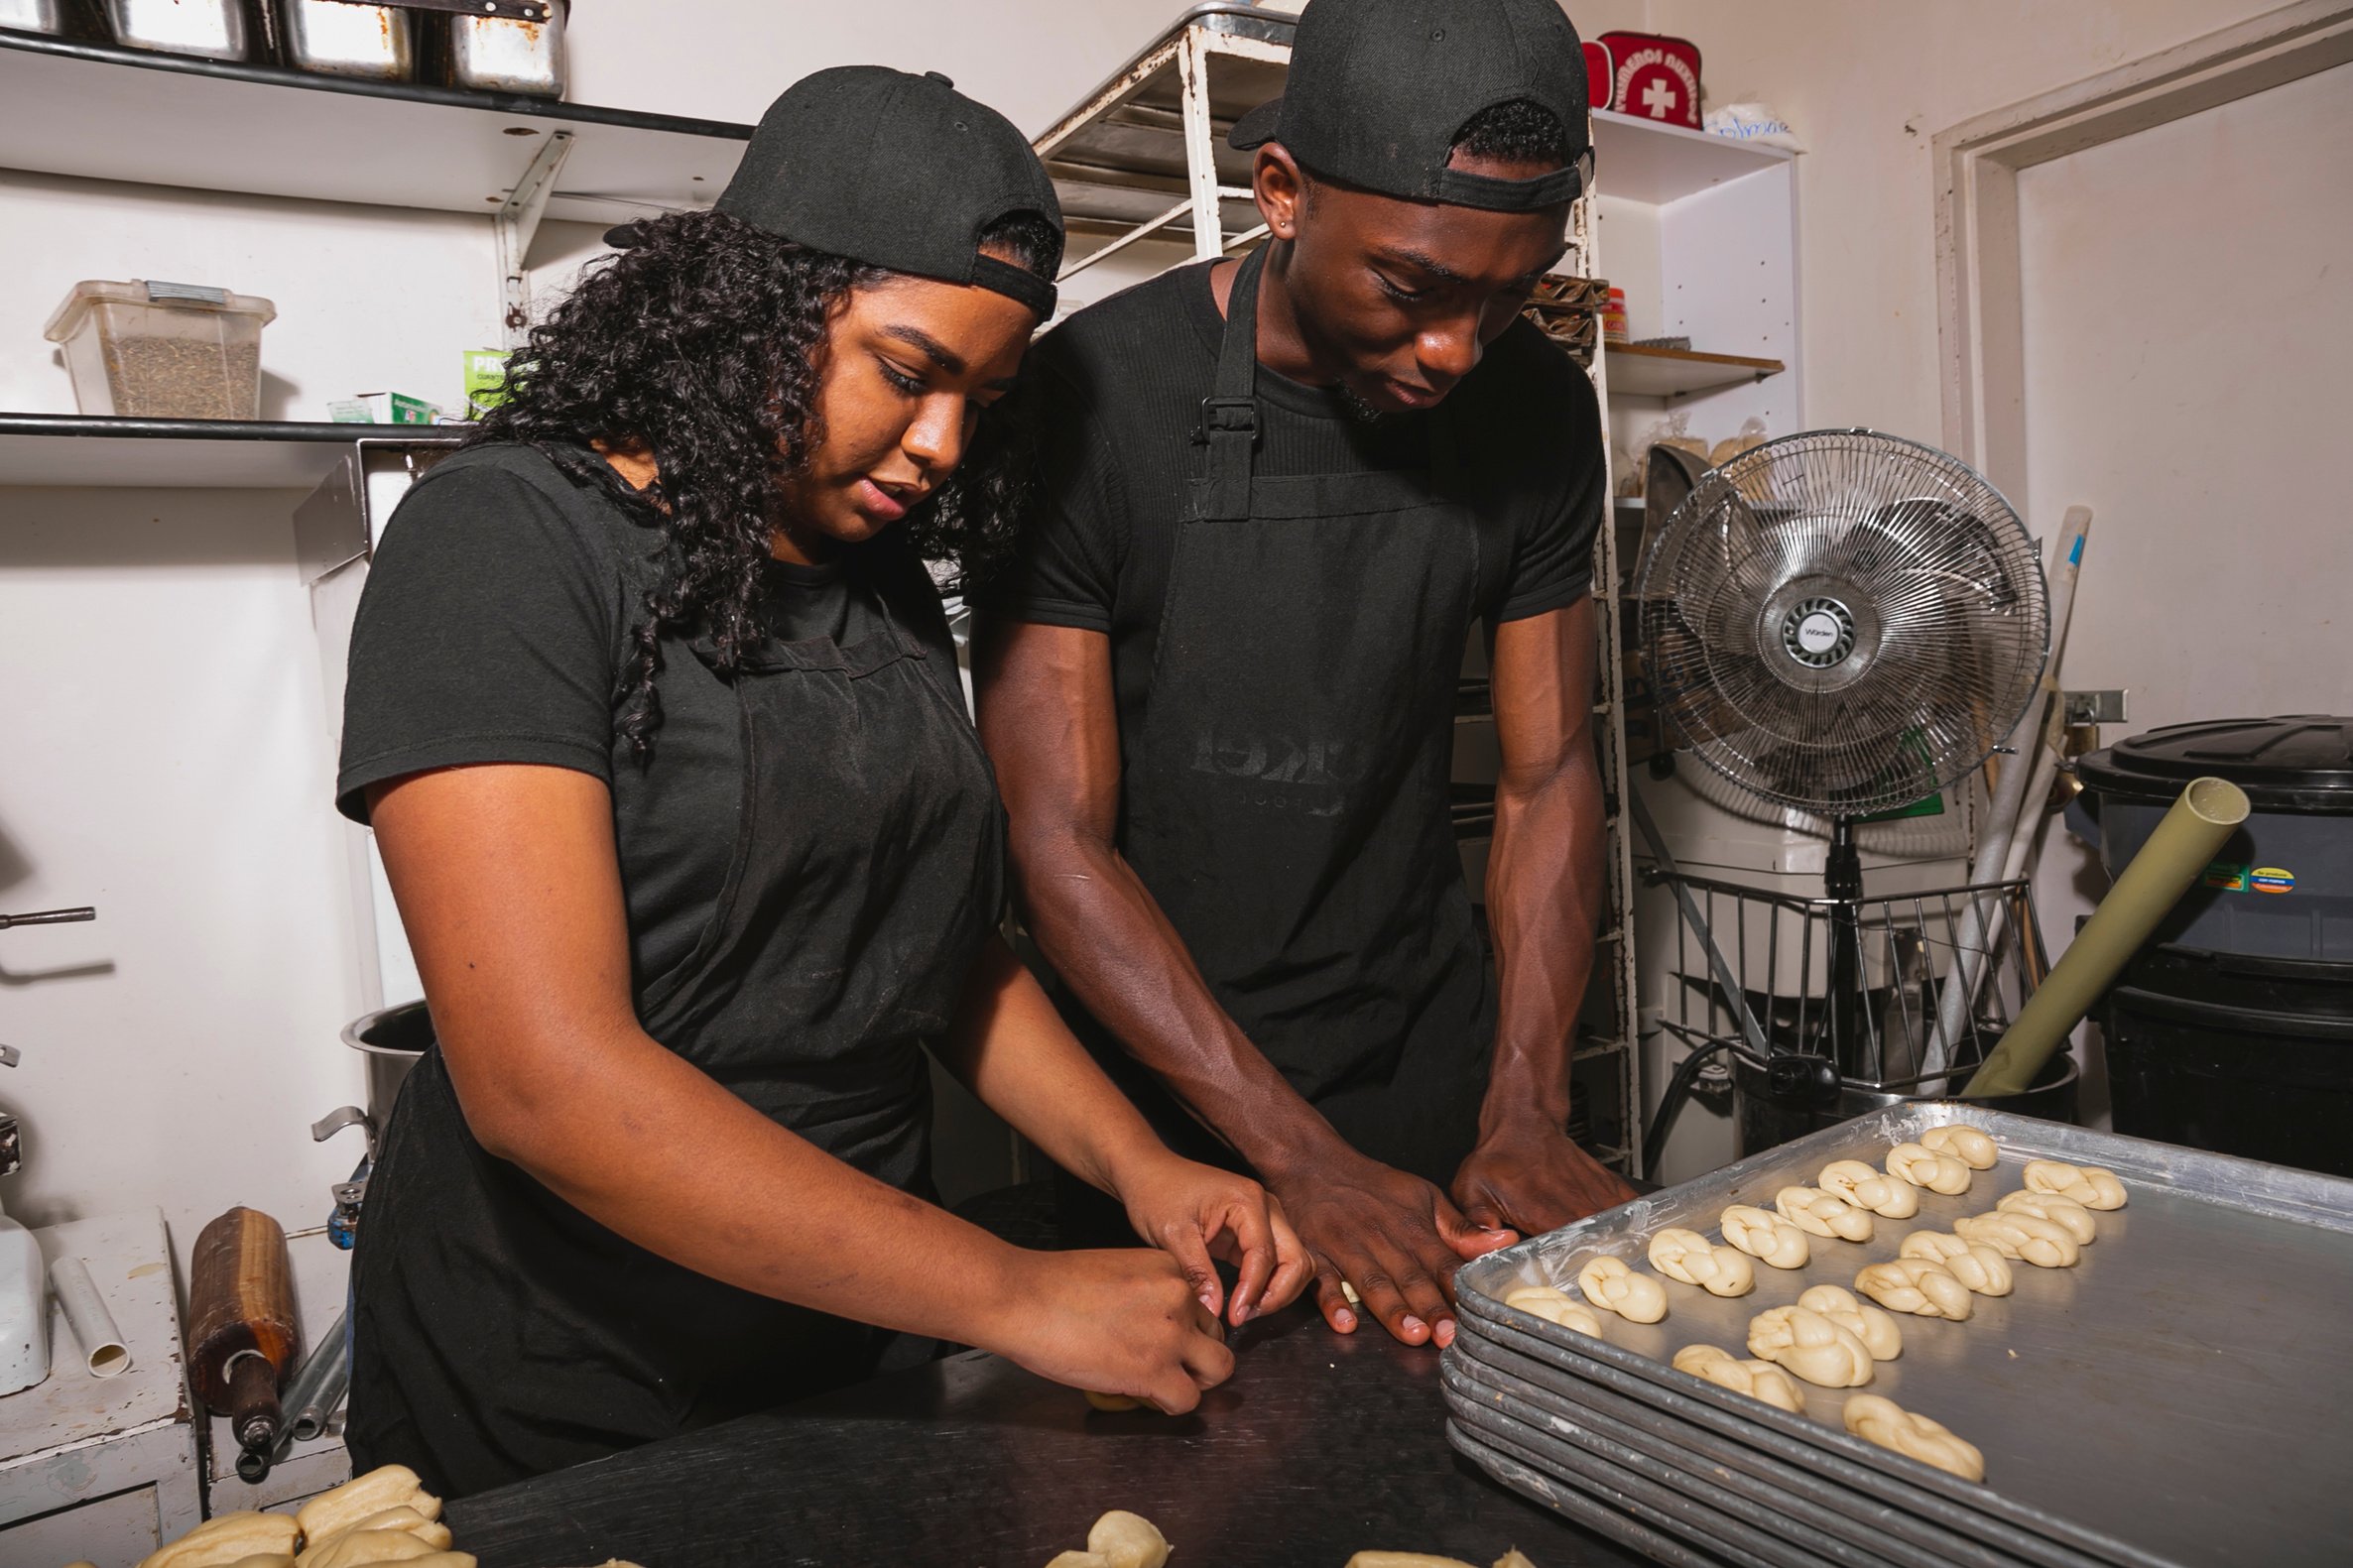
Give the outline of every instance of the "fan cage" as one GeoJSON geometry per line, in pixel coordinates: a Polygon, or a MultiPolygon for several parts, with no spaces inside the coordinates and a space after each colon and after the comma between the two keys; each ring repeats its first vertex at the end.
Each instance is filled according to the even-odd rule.
{"type": "Polygon", "coordinates": [[[1680,739],[1705,766],[1767,800],[1825,817],[1859,818],[1915,804],[1967,776],[2010,735],[2032,698],[2047,658],[2048,606],[2040,550],[2007,501],[1973,468],[1929,446],[1870,430],[1812,431],[1762,443],[1710,472],[1651,540],[1636,585],[1646,674],[1668,737],[1680,739]]]}

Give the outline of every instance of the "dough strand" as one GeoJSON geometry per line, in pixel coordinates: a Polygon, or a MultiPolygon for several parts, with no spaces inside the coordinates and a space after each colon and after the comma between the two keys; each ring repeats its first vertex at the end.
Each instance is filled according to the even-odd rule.
{"type": "Polygon", "coordinates": [[[1502,1299],[1505,1305],[1589,1337],[1602,1338],[1601,1321],[1589,1307],[1552,1285],[1523,1285],[1508,1290],[1502,1299]]]}
{"type": "Polygon", "coordinates": [[[1964,1321],[1973,1311],[1973,1292],[1941,1263],[1925,1259],[1900,1257],[1895,1260],[1867,1266],[1857,1275],[1854,1289],[1892,1312],[1964,1321]]]}
{"type": "Polygon", "coordinates": [[[1576,1276],[1579,1289],[1591,1305],[1615,1313],[1637,1323],[1656,1323],[1668,1315],[1666,1292],[1655,1277],[1634,1271],[1624,1261],[1612,1256],[1600,1255],[1587,1262],[1576,1276]]]}
{"type": "Polygon", "coordinates": [[[1874,1223],[1870,1213],[1847,1203],[1835,1195],[1810,1187],[1793,1185],[1780,1189],[1775,1198],[1776,1211],[1809,1235],[1827,1239],[1835,1238],[1857,1243],[1869,1242],[1874,1234],[1874,1223]]]}
{"type": "Polygon", "coordinates": [[[1840,1159],[1825,1166],[1817,1180],[1818,1189],[1857,1207],[1891,1219],[1905,1219],[1917,1214],[1919,1205],[1918,1190],[1910,1183],[1887,1174],[1858,1159],[1840,1159]]]}
{"type": "Polygon", "coordinates": [[[1754,1270],[1748,1255],[1733,1247],[1718,1247],[1696,1232],[1678,1227],[1661,1230],[1649,1244],[1649,1258],[1653,1267],[1667,1277],[1701,1287],[1718,1297],[1738,1297],[1754,1288],[1754,1270]]]}
{"type": "Polygon", "coordinates": [[[1985,1472],[1982,1452],[1932,1419],[1904,1409],[1882,1395],[1858,1394],[1848,1397],[1842,1416],[1847,1431],[1866,1440],[1974,1483],[1983,1482],[1985,1472]]]}
{"type": "Polygon", "coordinates": [[[1972,1167],[1956,1155],[1937,1151],[1916,1143],[1901,1143],[1894,1146],[1887,1157],[1886,1167],[1890,1174],[1913,1186],[1925,1188],[1943,1195],[1958,1195],[1966,1192],[1971,1185],[1972,1167]]]}
{"type": "Polygon", "coordinates": [[[1919,1143],[1932,1151],[1954,1155],[1975,1170],[1989,1170],[1998,1163],[1999,1151],[1995,1141],[1981,1130],[1962,1124],[1947,1124],[1929,1129],[1920,1136],[1919,1143]]]}
{"type": "Polygon", "coordinates": [[[1784,1269],[1802,1268],[1808,1261],[1811,1252],[1804,1231],[1781,1214],[1754,1206],[1732,1205],[1723,1210],[1719,1223],[1727,1243],[1773,1267],[1784,1269]]]}
{"type": "Polygon", "coordinates": [[[2028,1162],[2023,1171],[2024,1183],[2029,1190],[2071,1198],[2088,1209],[2106,1211],[2126,1207],[2127,1193],[2122,1183],[2113,1173],[2099,1167],[2081,1166],[2059,1161],[2037,1160],[2028,1162]]]}
{"type": "Polygon", "coordinates": [[[1672,1364],[1676,1369],[1738,1393],[1769,1403],[1792,1414],[1804,1414],[1804,1397],[1796,1381],[1783,1369],[1765,1360],[1741,1360],[1715,1346],[1700,1344],[1685,1347],[1676,1353],[1672,1364]]]}
{"type": "Polygon", "coordinates": [[[1967,1241],[1948,1232],[1917,1231],[1906,1235],[1900,1246],[1900,1258],[1923,1260],[1941,1265],[1974,1293],[1997,1297],[2011,1294],[2015,1279],[2007,1259],[1993,1247],[1967,1241]]]}
{"type": "Polygon", "coordinates": [[[1877,1306],[1860,1301],[1843,1287],[1825,1284],[1811,1287],[1798,1296],[1797,1306],[1811,1311],[1850,1331],[1862,1342],[1874,1360],[1887,1361],[1900,1357],[1903,1343],[1902,1332],[1894,1317],[1877,1306]]]}
{"type": "Polygon", "coordinates": [[[1859,1387],[1872,1381],[1874,1358],[1861,1339],[1849,1329],[1806,1307],[1794,1305],[1769,1309],[1751,1320],[1746,1345],[1753,1356],[1778,1365],[1797,1377],[1824,1387],[1859,1387]]]}

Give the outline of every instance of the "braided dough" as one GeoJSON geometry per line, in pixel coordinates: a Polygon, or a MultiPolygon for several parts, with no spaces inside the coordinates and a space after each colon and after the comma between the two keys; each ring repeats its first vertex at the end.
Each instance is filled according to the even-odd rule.
{"type": "Polygon", "coordinates": [[[1972,1180],[1972,1167],[1954,1154],[1938,1152],[1916,1143],[1901,1143],[1894,1146],[1887,1157],[1886,1166],[1888,1172],[1914,1187],[1923,1187],[1943,1195],[1958,1195],[1967,1192],[1972,1180]]]}
{"type": "Polygon", "coordinates": [[[2056,1224],[2066,1231],[2079,1246],[2089,1246],[2096,1240],[2097,1225],[2089,1210],[2076,1200],[2056,1194],[2024,1190],[2006,1195],[1997,1202],[1997,1212],[2028,1215],[2056,1224]]]}
{"type": "Polygon", "coordinates": [[[1746,1342],[1751,1355],[1778,1365],[1797,1377],[1824,1387],[1861,1387],[1873,1377],[1873,1357],[1860,1338],[1847,1328],[1803,1306],[1785,1306],[1764,1311],[1751,1321],[1746,1342]]]}
{"type": "Polygon", "coordinates": [[[1505,1305],[1590,1337],[1601,1338],[1601,1322],[1590,1308],[1555,1287],[1545,1285],[1522,1285],[1507,1291],[1503,1299],[1505,1305]]]}
{"type": "Polygon", "coordinates": [[[2080,1166],[2058,1161],[2036,1160],[2026,1164],[2023,1174],[2026,1187],[2033,1191],[2069,1197],[2091,1210],[2115,1210],[2126,1206],[2127,1194],[2122,1182],[2112,1173],[2099,1167],[2080,1166]]]}
{"type": "Polygon", "coordinates": [[[1755,1206],[1735,1205],[1725,1208],[1719,1221],[1726,1243],[1776,1268],[1793,1269],[1803,1267],[1811,1255],[1805,1233],[1793,1222],[1779,1214],[1755,1206]]]}
{"type": "Polygon", "coordinates": [[[1820,1315],[1857,1336],[1875,1361],[1895,1360],[1902,1352],[1902,1333],[1895,1319],[1877,1306],[1864,1303],[1842,1287],[1824,1284],[1811,1287],[1799,1295],[1797,1306],[1820,1315]]]}
{"type": "Polygon", "coordinates": [[[1784,1217],[1810,1235],[1827,1239],[1836,1238],[1858,1243],[1871,1241],[1875,1226],[1870,1214],[1829,1193],[1811,1187],[1791,1186],[1780,1189],[1775,1198],[1776,1209],[1784,1217]]]}
{"type": "Polygon", "coordinates": [[[1734,1248],[1716,1246],[1697,1233],[1680,1227],[1659,1231],[1650,1244],[1649,1257],[1653,1267],[1670,1278],[1699,1286],[1718,1297],[1735,1297],[1746,1293],[1754,1287],[1754,1271],[1748,1256],[1734,1248]]]}
{"type": "Polygon", "coordinates": [[[1956,1220],[1953,1231],[1964,1240],[1989,1246],[2007,1259],[2021,1260],[2042,1267],[2071,1266],[2080,1259],[2079,1248],[2072,1235],[2058,1224],[2029,1214],[1993,1212],[1956,1220]]]}
{"type": "Polygon", "coordinates": [[[1764,1360],[1742,1361],[1711,1345],[1690,1345],[1675,1353],[1672,1366],[1730,1390],[1768,1403],[1793,1414],[1804,1414],[1804,1400],[1796,1382],[1782,1369],[1764,1360]]]}
{"type": "Polygon", "coordinates": [[[1871,1442],[1974,1483],[1983,1481],[1985,1471],[1982,1452],[1930,1418],[1903,1409],[1891,1400],[1878,1395],[1860,1394],[1848,1397],[1842,1417],[1847,1431],[1871,1442]]]}
{"type": "Polygon", "coordinates": [[[1856,1277],[1855,1289],[1891,1311],[1921,1316],[1960,1320],[1970,1317],[1973,1307],[1971,1289],[1941,1264],[1922,1258],[1902,1258],[1865,1266],[1856,1277]]]}
{"type": "Polygon", "coordinates": [[[1656,1323],[1667,1315],[1666,1292],[1654,1277],[1633,1271],[1622,1260],[1604,1255],[1590,1260],[1577,1274],[1578,1288],[1593,1306],[1609,1310],[1637,1323],[1656,1323]]]}
{"type": "Polygon", "coordinates": [[[1992,1138],[1976,1128],[1954,1124],[1932,1128],[1920,1135],[1920,1144],[1932,1151],[1953,1155],[1975,1170],[1991,1169],[1998,1161],[1998,1147],[1992,1138]]]}
{"type": "Polygon", "coordinates": [[[1900,1258],[1923,1260],[1940,1264],[1974,1293],[1995,1296],[2009,1295],[2013,1287],[2013,1273],[2006,1259],[1992,1247],[1969,1242],[1947,1232],[1917,1231],[1905,1236],[1900,1248],[1900,1258]]]}
{"type": "Polygon", "coordinates": [[[1890,1176],[1859,1160],[1845,1158],[1826,1165],[1818,1178],[1819,1189],[1854,1206],[1893,1219],[1905,1219],[1917,1214],[1919,1205],[1918,1191],[1910,1183],[1890,1176]]]}

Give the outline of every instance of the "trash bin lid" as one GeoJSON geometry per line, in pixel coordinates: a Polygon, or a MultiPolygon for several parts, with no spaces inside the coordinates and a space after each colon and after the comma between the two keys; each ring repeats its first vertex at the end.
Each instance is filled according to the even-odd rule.
{"type": "Polygon", "coordinates": [[[2353,814],[2353,717],[2301,715],[2201,721],[2161,727],[2084,757],[2077,767],[2087,788],[2124,797],[2169,802],[2194,778],[2215,775],[2244,788],[2256,810],[2316,814],[2353,814]]]}

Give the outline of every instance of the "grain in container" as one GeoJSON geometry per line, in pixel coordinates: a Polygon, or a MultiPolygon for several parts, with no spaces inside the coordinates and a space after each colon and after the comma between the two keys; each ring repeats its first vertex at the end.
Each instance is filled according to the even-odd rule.
{"type": "Polygon", "coordinates": [[[48,323],[44,336],[62,346],[81,414],[91,416],[249,421],[259,419],[259,351],[262,328],[276,316],[273,302],[216,288],[136,280],[121,282],[91,280],[77,283],[48,323]]]}

